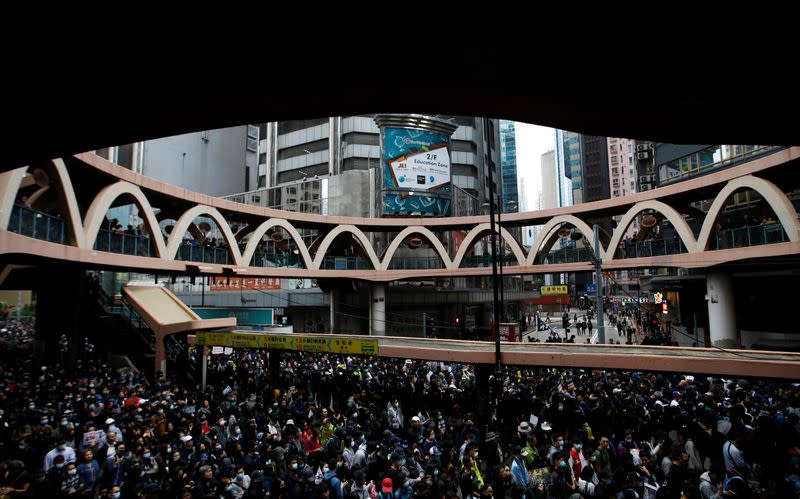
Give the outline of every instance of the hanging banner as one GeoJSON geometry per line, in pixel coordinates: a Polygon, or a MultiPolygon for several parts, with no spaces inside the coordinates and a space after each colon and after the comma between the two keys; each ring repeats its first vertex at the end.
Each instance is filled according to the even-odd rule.
{"type": "Polygon", "coordinates": [[[195,344],[199,345],[247,348],[261,348],[300,351],[319,353],[336,353],[358,355],[378,355],[378,341],[331,337],[292,335],[277,335],[257,333],[225,333],[201,332],[196,334],[195,344]]]}
{"type": "Polygon", "coordinates": [[[228,291],[251,290],[277,290],[281,289],[281,281],[279,278],[261,277],[223,277],[218,276],[210,278],[210,291],[228,291]]]}

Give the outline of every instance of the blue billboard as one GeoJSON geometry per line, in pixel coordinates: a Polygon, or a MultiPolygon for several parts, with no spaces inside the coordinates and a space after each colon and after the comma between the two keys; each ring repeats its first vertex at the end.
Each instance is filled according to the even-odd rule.
{"type": "Polygon", "coordinates": [[[404,215],[415,214],[441,216],[449,216],[451,209],[451,189],[449,145],[449,134],[405,128],[384,128],[384,189],[382,209],[384,215],[404,215]]]}

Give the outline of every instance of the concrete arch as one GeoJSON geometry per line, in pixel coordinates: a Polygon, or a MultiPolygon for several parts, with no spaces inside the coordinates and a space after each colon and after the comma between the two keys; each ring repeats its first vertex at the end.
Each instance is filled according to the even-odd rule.
{"type": "MultiPolygon", "coordinates": [[[[526,265],[533,265],[535,260],[539,253],[542,245],[562,223],[568,223],[572,225],[582,232],[586,237],[591,248],[594,249],[594,241],[592,236],[593,230],[587,223],[573,215],[559,215],[549,220],[544,226],[537,236],[526,260],[526,265]]],[[[601,252],[603,251],[601,246],[601,252]]]]}
{"type": "Polygon", "coordinates": [[[86,246],[81,217],[79,208],[68,171],[62,158],[57,158],[52,161],[57,179],[56,180],[61,186],[64,197],[63,201],[64,205],[63,215],[69,232],[73,237],[73,245],[81,248],[92,249],[86,246]]]}
{"type": "Polygon", "coordinates": [[[160,258],[167,258],[166,247],[158,221],[148,200],[139,187],[124,181],[119,181],[103,188],[94,199],[84,218],[83,227],[87,246],[92,249],[108,210],[114,201],[122,195],[128,194],[133,198],[154,243],[156,256],[160,258]]]}
{"type": "Polygon", "coordinates": [[[617,249],[628,227],[632,222],[636,215],[644,210],[651,209],[660,213],[672,224],[678,235],[689,253],[697,252],[697,244],[692,231],[685,219],[672,207],[660,201],[654,200],[649,200],[638,203],[631,207],[626,213],[618,224],[615,230],[612,238],[603,256],[603,260],[613,260],[617,249]]]}
{"type": "Polygon", "coordinates": [[[187,231],[189,227],[198,216],[204,215],[213,219],[221,231],[235,265],[240,266],[246,266],[249,262],[243,263],[235,237],[227,222],[217,209],[209,206],[201,205],[197,205],[184,212],[178,220],[169,237],[166,249],[166,255],[168,259],[175,259],[179,247],[182,242],[183,236],[187,231]]]}
{"type": "Polygon", "coordinates": [[[0,229],[7,231],[11,215],[20,187],[29,167],[25,166],[12,170],[0,174],[0,229]]]}
{"type": "Polygon", "coordinates": [[[414,234],[418,234],[427,240],[433,247],[444,263],[445,268],[453,268],[453,264],[449,257],[446,250],[443,245],[434,234],[434,233],[427,228],[422,226],[411,226],[402,230],[392,241],[388,247],[384,255],[383,261],[381,265],[381,270],[387,270],[394,255],[399,247],[407,236],[414,234]]]}
{"type": "MultiPolygon", "coordinates": [[[[491,226],[489,222],[484,222],[474,227],[467,235],[460,246],[458,251],[453,260],[453,264],[452,268],[459,268],[467,252],[472,246],[474,241],[485,233],[491,231],[491,226]]],[[[500,236],[510,247],[519,265],[522,266],[526,264],[526,259],[524,253],[518,243],[510,233],[503,227],[500,232],[500,236]]]]}
{"type": "Polygon", "coordinates": [[[750,175],[730,180],[716,197],[706,216],[699,235],[697,245],[698,249],[702,251],[706,250],[714,226],[728,198],[738,190],[748,188],[761,194],[777,216],[791,242],[800,241],[800,222],[798,222],[798,215],[793,205],[786,195],[773,183],[761,178],[750,175]]]}
{"type": "Polygon", "coordinates": [[[272,218],[260,224],[252,233],[244,251],[243,258],[244,264],[249,266],[260,240],[265,233],[271,228],[276,227],[280,227],[286,230],[295,242],[301,255],[306,269],[311,268],[312,259],[308,250],[305,245],[299,232],[291,223],[284,219],[279,219],[272,218]]]}
{"type": "Polygon", "coordinates": [[[360,229],[353,225],[339,225],[329,232],[322,241],[319,246],[312,264],[313,269],[319,269],[322,262],[330,246],[337,236],[345,232],[353,234],[360,243],[362,247],[367,254],[375,270],[381,269],[381,265],[379,260],[367,237],[360,229]]]}

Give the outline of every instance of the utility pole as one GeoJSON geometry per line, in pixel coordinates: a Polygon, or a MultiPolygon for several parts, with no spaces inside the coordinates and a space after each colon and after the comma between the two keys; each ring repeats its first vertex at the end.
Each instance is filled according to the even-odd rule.
{"type": "Polygon", "coordinates": [[[491,141],[489,133],[488,120],[484,120],[486,147],[485,157],[489,170],[489,211],[492,253],[491,257],[492,261],[493,300],[496,368],[499,373],[502,366],[501,362],[500,343],[500,325],[498,285],[497,259],[498,255],[497,246],[497,234],[495,224],[495,171],[496,169],[491,157],[491,141]]]}
{"type": "Polygon", "coordinates": [[[602,277],[602,264],[600,252],[599,229],[598,225],[594,224],[593,228],[594,236],[594,255],[593,262],[595,269],[595,293],[597,317],[598,340],[599,344],[606,344],[604,322],[603,298],[602,277]]]}

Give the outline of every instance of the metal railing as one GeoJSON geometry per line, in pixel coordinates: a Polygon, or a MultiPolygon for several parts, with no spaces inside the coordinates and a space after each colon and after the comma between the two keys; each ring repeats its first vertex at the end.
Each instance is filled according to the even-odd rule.
{"type": "Polygon", "coordinates": [[[446,267],[439,256],[432,257],[400,257],[392,258],[388,268],[392,270],[421,269],[442,269],[446,267]]]}
{"type": "Polygon", "coordinates": [[[250,266],[257,267],[281,267],[302,268],[305,266],[301,256],[290,253],[281,252],[275,253],[259,252],[255,252],[249,264],[250,266]]]}
{"type": "Polygon", "coordinates": [[[722,145],[714,145],[704,149],[676,159],[661,165],[657,165],[659,180],[659,185],[666,185],[709,170],[727,166],[732,166],[741,162],[749,161],[758,156],[784,148],[783,146],[729,146],[742,148],[738,152],[722,159],[722,145]],[[715,153],[719,155],[720,159],[714,160],[715,153]],[[695,157],[696,161],[691,160],[695,157]]]}
{"type": "Polygon", "coordinates": [[[232,261],[228,247],[210,247],[199,245],[194,245],[187,243],[182,243],[176,255],[176,260],[198,262],[218,264],[231,264],[232,261]]]}
{"type": "Polygon", "coordinates": [[[592,250],[587,248],[575,248],[567,247],[551,251],[545,255],[544,254],[543,263],[548,264],[556,264],[586,262],[591,261],[591,257],[590,257],[592,250]]]}
{"type": "MultiPolygon", "coordinates": [[[[473,256],[464,257],[460,265],[461,268],[492,267],[492,258],[490,254],[485,255],[473,256]]],[[[498,259],[498,265],[507,266],[512,266],[519,265],[519,263],[514,255],[507,254],[498,259]]]]}
{"type": "Polygon", "coordinates": [[[65,222],[63,218],[42,213],[20,205],[15,205],[12,209],[7,231],[42,240],[63,244],[65,243],[65,222]]]}
{"type": "Polygon", "coordinates": [[[745,247],[775,243],[786,242],[789,240],[781,223],[771,223],[718,231],[709,241],[709,249],[713,250],[745,247]]]}
{"type": "Polygon", "coordinates": [[[369,270],[373,269],[372,263],[368,258],[358,257],[349,257],[327,256],[323,258],[320,267],[321,269],[344,270],[369,270]]]}
{"type": "Polygon", "coordinates": [[[149,235],[139,235],[123,233],[118,233],[110,230],[102,229],[98,233],[94,246],[94,250],[138,256],[144,256],[151,257],[156,256],[149,235]]]}
{"type": "Polygon", "coordinates": [[[670,255],[673,254],[686,253],[687,251],[682,241],[678,238],[670,239],[651,239],[638,242],[626,241],[618,248],[617,257],[622,259],[670,255]]]}
{"type": "Polygon", "coordinates": [[[144,318],[130,306],[124,298],[123,298],[118,312],[120,316],[127,320],[132,329],[136,329],[141,335],[142,339],[155,351],[155,334],[154,332],[144,318]]]}

